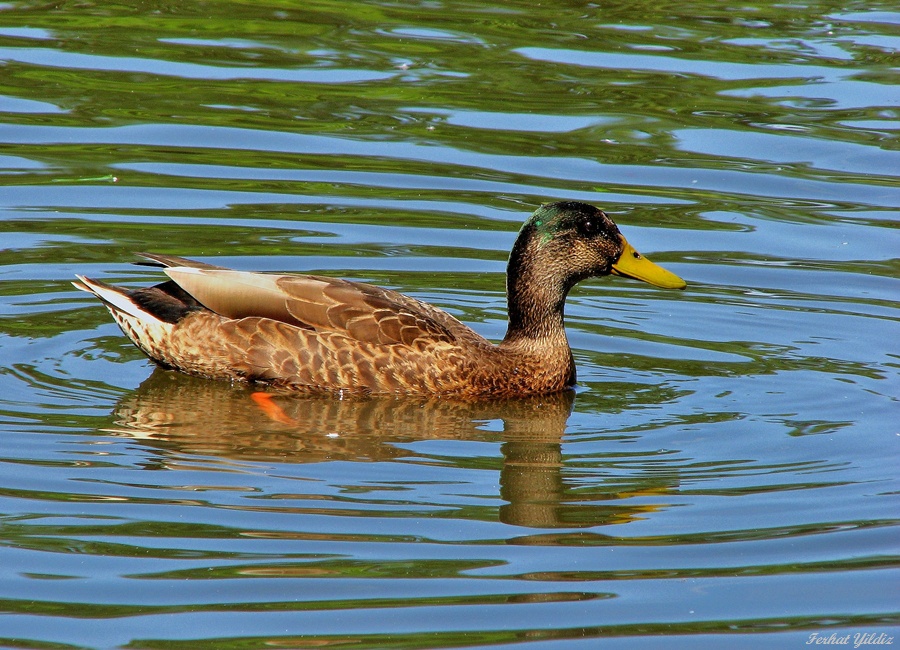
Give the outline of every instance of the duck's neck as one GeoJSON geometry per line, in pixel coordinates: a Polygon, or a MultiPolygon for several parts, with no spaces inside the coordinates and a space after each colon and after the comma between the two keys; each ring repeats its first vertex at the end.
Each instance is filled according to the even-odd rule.
{"type": "Polygon", "coordinates": [[[507,291],[509,326],[502,345],[517,347],[527,347],[536,351],[550,347],[568,347],[564,324],[564,304],[569,287],[565,281],[561,266],[550,260],[543,259],[533,242],[523,241],[521,237],[512,250],[507,271],[507,291]]]}

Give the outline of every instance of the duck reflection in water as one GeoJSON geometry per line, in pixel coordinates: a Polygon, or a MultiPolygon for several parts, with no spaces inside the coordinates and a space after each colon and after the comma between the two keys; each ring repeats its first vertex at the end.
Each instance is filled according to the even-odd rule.
{"type": "MultiPolygon", "coordinates": [[[[376,462],[415,456],[416,452],[397,444],[433,439],[501,442],[500,495],[507,503],[500,507],[499,517],[504,523],[542,528],[595,526],[629,522],[661,507],[657,505],[618,505],[611,502],[637,493],[664,495],[672,486],[639,474],[630,485],[619,480],[600,498],[612,503],[599,507],[597,490],[588,495],[590,502],[581,504],[573,486],[566,484],[561,440],[574,402],[574,391],[518,399],[470,401],[431,398],[359,397],[345,399],[273,393],[261,394],[244,385],[200,379],[159,368],[135,391],[125,396],[116,408],[111,433],[135,438],[172,454],[213,456],[236,461],[292,463],[311,463],[331,461],[376,462]],[[502,421],[502,431],[487,430],[486,424],[502,421]]],[[[161,467],[175,467],[175,458],[162,456],[161,467]]]]}

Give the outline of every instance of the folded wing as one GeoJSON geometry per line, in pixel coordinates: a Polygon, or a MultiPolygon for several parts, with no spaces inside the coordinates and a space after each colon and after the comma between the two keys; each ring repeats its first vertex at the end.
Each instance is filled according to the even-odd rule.
{"type": "Polygon", "coordinates": [[[446,312],[402,294],[370,285],[333,278],[317,276],[264,274],[229,270],[183,259],[157,255],[146,256],[167,267],[164,272],[177,284],[206,308],[229,318],[262,317],[286,323],[303,329],[341,334],[358,341],[380,344],[401,344],[414,346],[419,342],[437,343],[486,342],[483,338],[446,312]]]}

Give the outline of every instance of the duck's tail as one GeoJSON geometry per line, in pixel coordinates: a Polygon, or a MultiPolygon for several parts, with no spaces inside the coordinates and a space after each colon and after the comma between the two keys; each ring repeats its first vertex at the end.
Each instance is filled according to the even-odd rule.
{"type": "Polygon", "coordinates": [[[132,290],[114,286],[79,275],[73,285],[77,288],[92,294],[102,301],[124,333],[150,358],[166,366],[171,365],[167,352],[176,324],[191,312],[204,309],[201,305],[173,282],[169,281],[155,286],[132,290]]]}
{"type": "Polygon", "coordinates": [[[131,290],[111,285],[77,274],[78,281],[71,283],[77,288],[92,294],[103,302],[118,321],[120,316],[133,318],[147,322],[175,324],[190,312],[203,309],[202,305],[174,282],[168,281],[155,286],[131,290]]]}
{"type": "Polygon", "coordinates": [[[162,320],[133,298],[136,292],[110,285],[81,275],[76,275],[79,281],[72,281],[73,286],[83,291],[90,293],[102,301],[117,320],[121,317],[129,317],[138,319],[158,322],[162,320]]]}

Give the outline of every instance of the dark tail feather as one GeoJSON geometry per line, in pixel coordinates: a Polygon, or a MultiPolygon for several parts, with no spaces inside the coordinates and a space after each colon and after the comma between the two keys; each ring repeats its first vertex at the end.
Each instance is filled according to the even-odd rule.
{"type": "Polygon", "coordinates": [[[166,268],[173,267],[182,267],[208,269],[224,269],[222,267],[192,260],[172,255],[168,255],[142,252],[136,254],[149,260],[134,263],[140,265],[166,268]]]}
{"type": "Polygon", "coordinates": [[[150,317],[172,324],[176,323],[189,313],[203,308],[203,306],[171,280],[152,287],[130,290],[117,287],[95,280],[78,275],[79,281],[72,283],[76,288],[93,294],[112,310],[123,312],[140,319],[150,317]]]}

